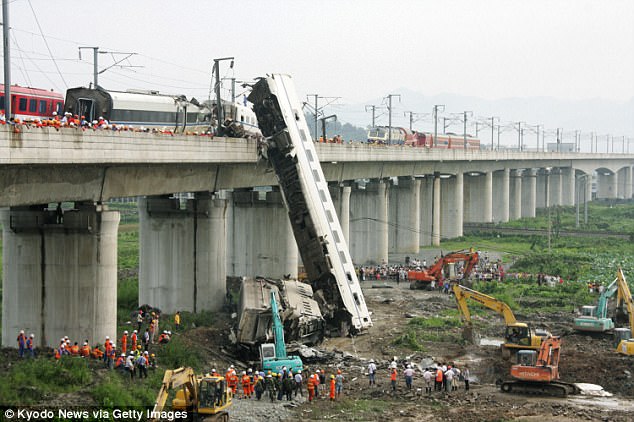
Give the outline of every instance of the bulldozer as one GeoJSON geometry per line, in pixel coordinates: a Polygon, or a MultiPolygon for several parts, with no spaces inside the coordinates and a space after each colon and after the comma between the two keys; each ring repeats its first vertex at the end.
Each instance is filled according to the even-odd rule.
{"type": "Polygon", "coordinates": [[[503,392],[512,393],[519,393],[542,394],[561,397],[565,397],[570,394],[578,394],[581,390],[574,384],[560,381],[558,366],[560,357],[561,343],[560,337],[549,337],[541,343],[539,351],[531,350],[522,350],[517,353],[517,363],[511,367],[510,374],[513,380],[503,381],[500,382],[500,387],[503,392]]]}
{"type": "Polygon", "coordinates": [[[154,422],[162,419],[163,410],[171,390],[176,390],[171,409],[177,411],[185,411],[196,420],[205,421],[226,422],[230,419],[227,410],[231,405],[233,397],[231,390],[222,376],[196,375],[193,369],[183,367],[173,370],[166,370],[163,379],[154,407],[148,419],[154,422]]]}

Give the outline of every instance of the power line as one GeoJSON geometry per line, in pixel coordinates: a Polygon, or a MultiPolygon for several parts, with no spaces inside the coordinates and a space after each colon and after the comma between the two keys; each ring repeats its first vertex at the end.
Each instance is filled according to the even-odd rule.
{"type": "MultiPolygon", "coordinates": [[[[54,59],[54,57],[47,40],[43,33],[42,29],[34,9],[33,8],[30,0],[28,0],[29,7],[31,8],[33,15],[39,30],[42,38],[51,57],[52,58],[54,59]]],[[[68,85],[61,72],[55,60],[53,60],[53,64],[54,63],[59,75],[67,89],[68,89],[68,85]]]]}

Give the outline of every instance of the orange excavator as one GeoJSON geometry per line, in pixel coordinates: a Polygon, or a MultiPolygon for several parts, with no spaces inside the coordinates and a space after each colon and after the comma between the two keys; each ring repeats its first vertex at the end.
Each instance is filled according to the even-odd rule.
{"type": "Polygon", "coordinates": [[[521,350],[517,352],[518,364],[511,366],[510,374],[513,380],[501,381],[501,391],[509,393],[524,393],[541,394],[564,397],[570,394],[578,394],[580,390],[577,386],[571,383],[563,382],[559,380],[558,364],[560,359],[561,341],[560,337],[549,337],[541,343],[540,351],[532,350],[521,350]]]}
{"type": "Polygon", "coordinates": [[[440,257],[428,271],[424,269],[408,271],[408,279],[410,282],[410,289],[431,289],[431,285],[432,281],[437,282],[444,280],[444,271],[446,266],[458,262],[465,262],[463,273],[463,280],[467,279],[472,271],[479,261],[479,256],[477,252],[471,251],[459,251],[452,252],[440,257]]]}

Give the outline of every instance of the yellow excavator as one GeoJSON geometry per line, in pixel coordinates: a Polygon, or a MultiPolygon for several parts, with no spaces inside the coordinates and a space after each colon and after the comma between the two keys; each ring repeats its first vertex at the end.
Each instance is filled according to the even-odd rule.
{"type": "Polygon", "coordinates": [[[634,353],[634,338],[632,338],[632,334],[634,331],[634,304],[631,292],[628,284],[621,268],[617,269],[617,282],[618,286],[617,301],[617,310],[622,312],[624,307],[627,313],[629,324],[629,328],[616,328],[614,331],[615,337],[616,351],[619,353],[632,356],[634,353]]]}
{"type": "Polygon", "coordinates": [[[164,407],[171,390],[177,390],[170,409],[174,411],[185,411],[196,420],[225,422],[229,420],[228,408],[232,403],[232,393],[223,376],[208,376],[196,375],[192,368],[181,368],[173,370],[166,370],[164,375],[162,384],[149,420],[158,421],[163,419],[164,407]]]}
{"type": "Polygon", "coordinates": [[[536,350],[540,349],[543,340],[552,336],[549,331],[533,328],[531,325],[517,321],[510,307],[502,301],[495,298],[456,283],[452,287],[453,292],[460,312],[467,325],[465,328],[466,337],[472,338],[471,318],[467,300],[470,299],[486,307],[495,311],[503,316],[506,325],[505,334],[505,341],[501,346],[502,352],[504,357],[509,357],[518,350],[524,350],[529,349],[536,350]]]}

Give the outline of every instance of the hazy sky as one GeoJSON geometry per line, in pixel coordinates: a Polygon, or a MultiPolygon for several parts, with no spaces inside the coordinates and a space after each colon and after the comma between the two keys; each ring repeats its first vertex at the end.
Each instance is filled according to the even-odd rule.
{"type": "MultiPolygon", "coordinates": [[[[108,2],[20,0],[10,1],[12,36],[12,83],[60,90],[92,82],[92,51],[84,50],[79,61],[78,46],[99,46],[102,50],[139,53],[123,63],[140,67],[123,69],[115,67],[100,75],[100,85],[113,89],[143,88],[207,98],[213,57],[236,56],[233,71],[224,61],[221,75],[246,80],[275,71],[293,75],[301,98],[307,93],[342,97],[341,103],[354,103],[384,96],[400,86],[428,95],[451,93],[489,98],[546,96],[564,99],[600,98],[623,101],[634,97],[634,0],[542,0],[345,1],[262,0],[204,1],[112,0],[108,2]],[[37,21],[48,42],[48,48],[43,41],[37,21]]],[[[98,68],[105,68],[124,56],[101,54],[98,68]]]]}

